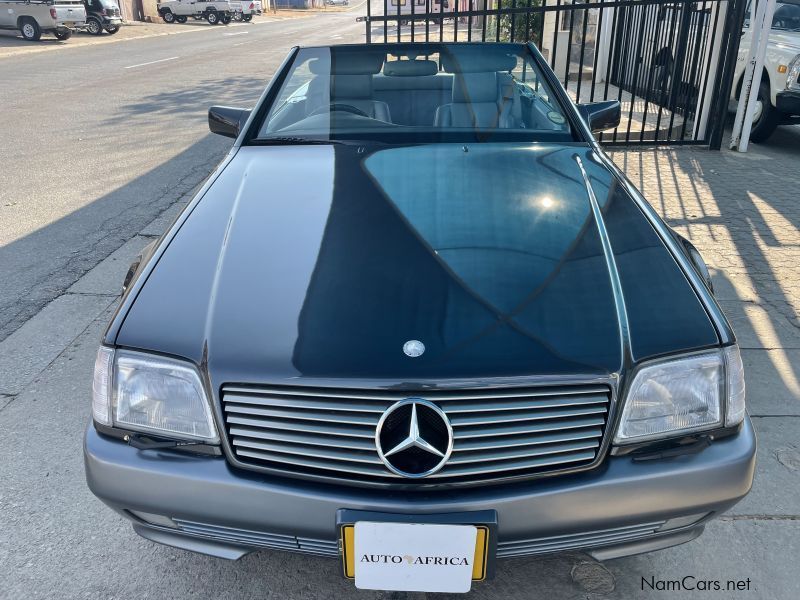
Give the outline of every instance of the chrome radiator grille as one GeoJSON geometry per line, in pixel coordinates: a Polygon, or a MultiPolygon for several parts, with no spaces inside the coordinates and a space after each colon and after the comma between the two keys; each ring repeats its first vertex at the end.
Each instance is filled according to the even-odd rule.
{"type": "Polygon", "coordinates": [[[604,435],[611,395],[609,386],[593,384],[527,388],[501,388],[449,391],[436,390],[394,391],[308,387],[225,385],[222,389],[222,404],[228,438],[233,454],[240,465],[281,471],[287,474],[319,476],[369,483],[410,483],[406,479],[389,471],[379,458],[375,444],[376,427],[383,412],[398,400],[417,397],[433,402],[445,412],[452,426],[454,442],[452,455],[442,470],[416,483],[463,483],[502,479],[586,466],[595,461],[604,435]]]}

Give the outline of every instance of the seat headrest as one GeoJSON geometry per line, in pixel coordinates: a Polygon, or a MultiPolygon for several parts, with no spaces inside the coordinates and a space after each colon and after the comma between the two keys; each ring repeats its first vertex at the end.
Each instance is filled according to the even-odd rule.
{"type": "Polygon", "coordinates": [[[332,76],[331,81],[331,95],[332,99],[353,99],[372,98],[372,76],[364,74],[337,74],[332,76]]]}
{"type": "Polygon", "coordinates": [[[438,71],[438,67],[435,61],[429,60],[395,60],[395,61],[386,61],[383,67],[383,72],[385,76],[400,77],[425,76],[436,75],[438,71]]]}
{"type": "Polygon", "coordinates": [[[441,57],[441,63],[444,70],[450,73],[484,73],[492,71],[510,71],[517,65],[517,57],[495,49],[481,48],[460,48],[453,54],[443,53],[441,57]]]}
{"type": "Polygon", "coordinates": [[[486,73],[464,73],[460,75],[455,75],[453,79],[452,102],[457,103],[470,103],[474,104],[479,103],[496,102],[498,97],[498,86],[496,77],[496,73],[492,72],[486,73]]]}
{"type": "Polygon", "coordinates": [[[359,52],[339,52],[331,53],[330,60],[323,58],[319,58],[309,61],[309,70],[314,74],[350,75],[363,74],[368,74],[370,75],[379,73],[385,59],[385,53],[367,52],[361,51],[359,52]]]}

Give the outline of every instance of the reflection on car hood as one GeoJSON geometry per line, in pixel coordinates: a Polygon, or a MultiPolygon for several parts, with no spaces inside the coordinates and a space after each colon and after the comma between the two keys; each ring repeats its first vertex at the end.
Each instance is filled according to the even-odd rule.
{"type": "Polygon", "coordinates": [[[607,374],[620,370],[624,343],[619,327],[627,314],[631,352],[636,359],[715,344],[717,335],[688,281],[640,210],[586,146],[547,144],[445,144],[387,148],[368,152],[349,146],[243,147],[180,228],[128,312],[117,337],[117,344],[183,356],[208,365],[214,382],[298,382],[298,378],[342,378],[399,382],[563,374],[607,374]],[[601,210],[614,255],[606,257],[575,155],[582,157],[601,210]],[[420,340],[426,349],[422,356],[410,359],[402,351],[407,340],[420,340]],[[614,298],[611,282],[615,263],[624,297],[614,298]]]}

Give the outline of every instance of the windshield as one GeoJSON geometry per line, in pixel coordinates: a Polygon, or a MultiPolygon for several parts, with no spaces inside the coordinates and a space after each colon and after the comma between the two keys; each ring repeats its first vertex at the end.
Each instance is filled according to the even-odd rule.
{"type": "Polygon", "coordinates": [[[384,44],[299,49],[269,111],[259,126],[256,142],[270,142],[357,140],[396,143],[523,141],[571,141],[575,139],[567,118],[527,47],[521,44],[384,44]]]}

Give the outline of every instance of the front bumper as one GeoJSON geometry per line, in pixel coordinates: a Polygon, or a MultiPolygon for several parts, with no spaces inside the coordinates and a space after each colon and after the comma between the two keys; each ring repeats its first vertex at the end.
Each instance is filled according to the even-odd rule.
{"type": "Polygon", "coordinates": [[[296,480],[284,480],[231,468],[224,458],[155,450],[139,451],[120,441],[100,435],[90,424],[84,444],[87,482],[93,494],[134,522],[134,529],[145,537],[169,545],[233,559],[260,548],[275,548],[328,556],[338,556],[337,510],[346,509],[420,515],[495,510],[498,518],[498,557],[524,556],[568,549],[585,549],[599,560],[659,549],[689,541],[701,533],[704,522],[731,507],[748,492],[752,484],[756,446],[752,426],[747,418],[738,434],[718,440],[698,454],[658,460],[638,462],[629,456],[610,457],[596,470],[575,475],[540,479],[519,484],[436,492],[402,493],[315,484],[296,480]],[[169,516],[179,528],[161,527],[135,517],[130,511],[169,516]],[[672,530],[664,530],[663,522],[694,515],[672,530]]]}
{"type": "Polygon", "coordinates": [[[777,93],[776,97],[776,106],[777,110],[787,116],[800,116],[800,91],[795,91],[788,90],[777,93]]]}

